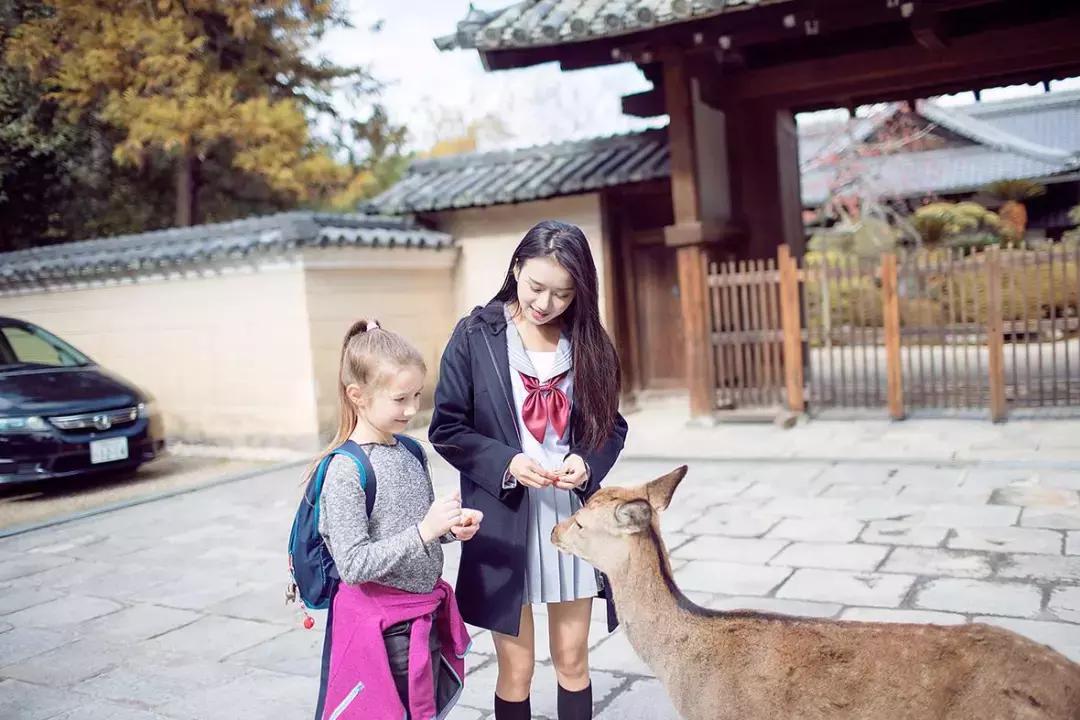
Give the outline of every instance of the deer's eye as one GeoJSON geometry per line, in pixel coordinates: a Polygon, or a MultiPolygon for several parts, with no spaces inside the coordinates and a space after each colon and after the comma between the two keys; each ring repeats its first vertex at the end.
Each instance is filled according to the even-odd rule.
{"type": "Polygon", "coordinates": [[[572,517],[571,519],[573,520],[578,529],[584,530],[584,528],[581,524],[577,519],[576,517],[572,517]]]}

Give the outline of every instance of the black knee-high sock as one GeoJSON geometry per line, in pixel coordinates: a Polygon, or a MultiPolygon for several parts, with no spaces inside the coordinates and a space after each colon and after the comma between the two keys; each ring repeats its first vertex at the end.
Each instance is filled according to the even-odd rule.
{"type": "Polygon", "coordinates": [[[496,694],[494,698],[494,707],[496,720],[531,720],[531,705],[529,696],[524,701],[512,702],[504,700],[496,694]]]}
{"type": "Polygon", "coordinates": [[[592,720],[592,689],[591,684],[580,691],[568,691],[559,684],[557,702],[558,720],[592,720]]]}

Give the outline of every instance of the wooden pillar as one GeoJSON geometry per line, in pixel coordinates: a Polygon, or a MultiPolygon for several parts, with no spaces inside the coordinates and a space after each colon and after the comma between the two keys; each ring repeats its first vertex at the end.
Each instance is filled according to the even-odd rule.
{"type": "Polygon", "coordinates": [[[690,412],[692,419],[707,416],[715,410],[715,383],[707,302],[707,268],[709,260],[706,245],[719,239],[722,220],[717,209],[717,195],[727,196],[704,184],[703,175],[710,176],[715,163],[715,153],[708,153],[711,147],[725,148],[726,139],[721,128],[712,127],[713,118],[697,97],[693,81],[688,75],[684,57],[678,52],[664,59],[664,88],[666,105],[670,121],[668,126],[670,154],[672,206],[674,223],[665,229],[665,242],[676,249],[681,311],[684,329],[687,382],[690,396],[690,412]]]}
{"type": "Polygon", "coordinates": [[[890,417],[897,420],[905,418],[902,378],[901,334],[898,289],[898,277],[897,258],[895,254],[887,253],[881,258],[881,285],[886,357],[887,394],[890,417]]]}
{"type": "Polygon", "coordinates": [[[757,103],[735,101],[726,107],[731,155],[731,212],[745,230],[738,248],[739,257],[743,259],[760,259],[775,256],[778,246],[787,244],[795,258],[801,257],[805,249],[800,182],[797,130],[793,113],[788,109],[757,103]]]}
{"type": "Polygon", "coordinates": [[[783,358],[785,382],[788,409],[801,414],[805,410],[802,341],[802,325],[800,312],[798,271],[796,262],[787,245],[781,245],[778,250],[779,295],[783,336],[783,358]]]}
{"type": "Polygon", "coordinates": [[[990,414],[993,422],[1005,422],[1007,414],[1005,387],[1004,364],[1003,304],[1002,289],[1003,278],[1000,249],[996,246],[986,249],[987,315],[987,338],[990,405],[990,414]]]}

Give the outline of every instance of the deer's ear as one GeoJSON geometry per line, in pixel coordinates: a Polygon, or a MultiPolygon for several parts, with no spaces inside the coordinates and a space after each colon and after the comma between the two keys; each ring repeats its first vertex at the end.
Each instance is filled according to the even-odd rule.
{"type": "Polygon", "coordinates": [[[685,465],[651,482],[646,485],[646,495],[651,506],[657,511],[664,511],[669,505],[676,489],[687,473],[688,469],[685,465]]]}
{"type": "Polygon", "coordinates": [[[632,500],[619,505],[615,510],[615,517],[619,527],[630,533],[639,532],[650,525],[652,513],[652,507],[644,500],[632,500]]]}

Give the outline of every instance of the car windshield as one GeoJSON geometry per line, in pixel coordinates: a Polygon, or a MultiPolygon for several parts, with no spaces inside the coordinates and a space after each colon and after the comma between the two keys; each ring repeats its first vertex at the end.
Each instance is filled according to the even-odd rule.
{"type": "Polygon", "coordinates": [[[63,367],[84,366],[91,363],[89,358],[59,338],[38,327],[29,325],[2,325],[0,329],[0,371],[28,366],[45,367],[63,367]]]}

